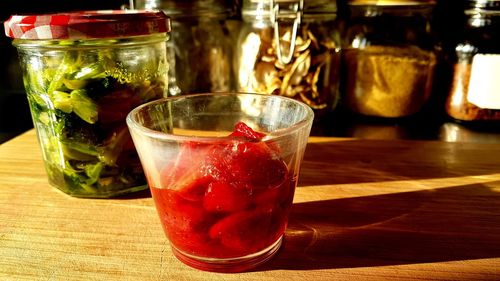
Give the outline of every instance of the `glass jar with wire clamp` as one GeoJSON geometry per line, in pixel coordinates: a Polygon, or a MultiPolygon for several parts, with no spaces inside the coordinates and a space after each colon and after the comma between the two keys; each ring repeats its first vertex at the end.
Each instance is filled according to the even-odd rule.
{"type": "Polygon", "coordinates": [[[244,0],[242,6],[242,14],[243,24],[236,49],[235,61],[237,89],[241,91],[285,96],[299,100],[309,105],[314,111],[317,119],[336,108],[338,100],[339,73],[340,63],[340,35],[337,18],[337,7],[335,1],[327,0],[244,0]]]}

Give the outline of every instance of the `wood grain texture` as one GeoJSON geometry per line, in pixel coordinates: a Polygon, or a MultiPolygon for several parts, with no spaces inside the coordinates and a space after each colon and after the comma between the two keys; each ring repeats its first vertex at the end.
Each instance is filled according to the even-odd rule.
{"type": "Polygon", "coordinates": [[[306,153],[284,244],[276,257],[263,266],[251,272],[232,274],[207,273],[190,268],[176,260],[163,233],[150,196],[147,192],[122,198],[101,200],[71,198],[48,185],[34,131],[30,131],[0,146],[0,280],[279,280],[500,280],[500,145],[419,141],[386,141],[311,137],[306,153]]]}

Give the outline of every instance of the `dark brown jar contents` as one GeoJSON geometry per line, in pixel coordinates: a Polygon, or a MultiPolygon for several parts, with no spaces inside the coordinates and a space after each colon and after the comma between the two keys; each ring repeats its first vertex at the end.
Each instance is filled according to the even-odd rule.
{"type": "Polygon", "coordinates": [[[346,105],[354,112],[370,116],[393,118],[408,116],[418,112],[428,99],[431,91],[434,70],[436,63],[436,55],[430,51],[425,51],[417,47],[369,46],[364,48],[348,49],[344,50],[344,62],[346,77],[346,83],[344,87],[346,105]]]}
{"type": "Polygon", "coordinates": [[[500,120],[500,110],[481,108],[473,104],[468,101],[469,84],[471,76],[472,64],[465,61],[455,64],[452,87],[446,103],[446,111],[449,116],[455,119],[465,121],[475,121],[500,120]]]}

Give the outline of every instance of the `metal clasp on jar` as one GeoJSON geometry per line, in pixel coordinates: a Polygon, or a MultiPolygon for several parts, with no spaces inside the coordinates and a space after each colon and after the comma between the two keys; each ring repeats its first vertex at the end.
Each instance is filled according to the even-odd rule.
{"type": "Polygon", "coordinates": [[[274,35],[276,43],[277,59],[278,57],[279,62],[285,65],[291,62],[294,52],[296,41],[298,29],[301,23],[302,19],[304,4],[304,0],[271,0],[270,11],[270,19],[274,26],[274,35]],[[291,35],[291,39],[289,49],[285,56],[283,53],[282,46],[280,38],[280,31],[279,33],[280,23],[283,20],[293,20],[293,23],[291,35]],[[287,7],[284,10],[283,7],[287,7]]]}

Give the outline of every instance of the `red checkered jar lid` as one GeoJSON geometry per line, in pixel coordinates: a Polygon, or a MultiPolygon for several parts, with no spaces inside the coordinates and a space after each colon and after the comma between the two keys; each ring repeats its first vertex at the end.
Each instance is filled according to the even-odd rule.
{"type": "Polygon", "coordinates": [[[22,39],[40,40],[61,39],[81,39],[104,38],[113,38],[146,35],[169,32],[171,29],[169,17],[162,11],[118,10],[105,10],[101,11],[86,11],[37,15],[12,15],[8,20],[4,22],[5,33],[8,37],[22,39]]]}

